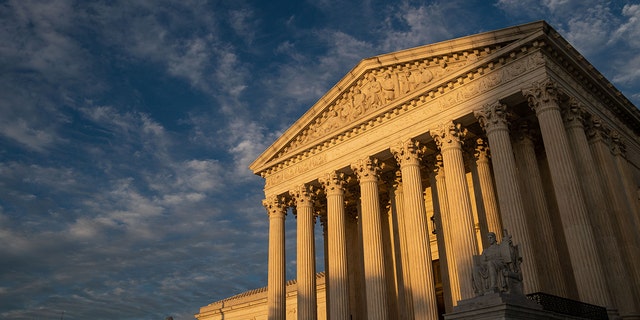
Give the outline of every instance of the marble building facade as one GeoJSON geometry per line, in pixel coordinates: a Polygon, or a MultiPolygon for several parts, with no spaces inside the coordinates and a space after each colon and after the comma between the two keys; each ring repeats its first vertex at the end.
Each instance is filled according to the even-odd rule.
{"type": "Polygon", "coordinates": [[[361,61],[261,155],[249,168],[265,179],[265,206],[269,223],[268,287],[203,306],[195,317],[200,320],[241,319],[437,319],[462,300],[473,297],[473,257],[484,250],[487,232],[495,232],[500,239],[506,229],[520,248],[525,293],[542,292],[606,307],[611,318],[640,319],[640,111],[551,27],[542,21],[372,57],[361,61]],[[297,279],[287,284],[285,277],[285,219],[296,219],[297,279]],[[316,255],[314,225],[322,223],[326,273],[318,275],[315,268],[316,255]]]}

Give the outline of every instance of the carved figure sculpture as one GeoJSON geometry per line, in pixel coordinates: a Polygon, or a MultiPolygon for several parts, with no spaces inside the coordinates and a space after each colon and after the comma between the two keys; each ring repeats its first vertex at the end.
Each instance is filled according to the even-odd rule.
{"type": "Polygon", "coordinates": [[[366,94],[365,94],[368,106],[375,108],[382,105],[382,87],[381,83],[377,81],[376,77],[371,73],[368,78],[368,82],[366,85],[366,94]]]}
{"type": "Polygon", "coordinates": [[[395,98],[394,89],[395,86],[394,81],[389,73],[385,73],[384,79],[382,83],[383,92],[384,92],[385,103],[391,101],[395,98]]]}
{"type": "Polygon", "coordinates": [[[505,236],[502,243],[498,244],[495,233],[489,232],[487,236],[490,244],[490,246],[485,249],[480,256],[474,256],[474,262],[473,285],[475,292],[478,296],[490,293],[497,293],[501,292],[517,294],[523,294],[522,285],[522,276],[520,270],[520,264],[522,259],[519,255],[518,246],[514,246],[510,235],[504,230],[505,236]]]}

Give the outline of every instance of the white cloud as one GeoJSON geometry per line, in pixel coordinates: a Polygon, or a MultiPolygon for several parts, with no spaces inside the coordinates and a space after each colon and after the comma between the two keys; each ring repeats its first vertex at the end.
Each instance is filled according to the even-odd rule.
{"type": "Polygon", "coordinates": [[[92,65],[89,55],[85,49],[74,36],[77,30],[74,24],[78,17],[75,13],[72,1],[28,1],[7,1],[0,9],[0,55],[3,61],[0,83],[0,111],[2,115],[0,122],[0,134],[10,139],[31,151],[46,152],[58,144],[68,142],[60,137],[59,129],[69,121],[59,112],[60,104],[67,103],[68,92],[88,92],[102,86],[89,71],[92,65]]]}
{"type": "Polygon", "coordinates": [[[579,14],[574,14],[572,18],[566,23],[566,27],[561,26],[561,32],[567,40],[571,43],[582,53],[586,55],[602,50],[608,41],[614,26],[616,20],[608,7],[601,5],[596,5],[583,11],[579,14]],[[563,27],[568,30],[562,31],[563,27]]]}
{"type": "Polygon", "coordinates": [[[630,47],[636,49],[640,49],[640,4],[636,4],[630,5],[628,4],[623,7],[622,12],[622,16],[628,19],[620,24],[616,30],[614,31],[610,41],[610,43],[614,43],[618,41],[624,41],[628,43],[630,47]]]}
{"type": "Polygon", "coordinates": [[[194,191],[199,193],[203,193],[220,190],[225,180],[224,173],[224,168],[217,160],[195,160],[195,159],[184,162],[176,168],[178,186],[189,191],[194,191]]]}
{"type": "Polygon", "coordinates": [[[10,121],[1,121],[2,125],[0,125],[0,134],[12,139],[32,150],[42,152],[59,138],[50,131],[46,130],[44,128],[32,127],[37,124],[28,122],[24,119],[20,118],[21,119],[10,119],[10,121]]]}
{"type": "Polygon", "coordinates": [[[437,40],[449,38],[451,35],[447,16],[449,16],[445,13],[458,5],[454,3],[436,3],[428,5],[422,5],[415,7],[407,2],[403,2],[396,10],[394,14],[386,19],[383,31],[384,40],[382,41],[383,53],[390,52],[431,43],[437,40]],[[406,30],[399,30],[393,26],[396,22],[406,26],[406,30]]]}
{"type": "Polygon", "coordinates": [[[0,32],[0,54],[5,58],[18,64],[14,66],[26,68],[40,73],[40,76],[45,77],[50,81],[56,81],[62,79],[69,81],[82,75],[88,67],[87,61],[88,57],[83,49],[71,35],[71,31],[74,27],[73,22],[76,17],[71,1],[14,1],[5,4],[7,19],[0,32]]]}
{"type": "MultiPolygon", "coordinates": [[[[571,3],[571,0],[542,0],[542,4],[546,7],[553,13],[558,11],[566,5],[571,3]]],[[[580,0],[583,1],[585,0],[580,0]]]]}
{"type": "Polygon", "coordinates": [[[547,7],[543,5],[540,0],[499,0],[495,2],[495,6],[502,10],[510,16],[515,17],[521,17],[523,16],[529,19],[540,17],[540,15],[544,14],[547,7]]]}
{"type": "Polygon", "coordinates": [[[234,31],[243,39],[246,44],[251,44],[255,37],[255,31],[257,28],[257,23],[255,15],[252,9],[248,8],[244,8],[236,10],[232,10],[228,13],[229,17],[230,24],[234,31]]]}
{"type": "MultiPolygon", "coordinates": [[[[614,76],[613,81],[617,83],[621,83],[626,84],[632,83],[640,79],[640,54],[636,54],[636,55],[628,60],[625,60],[621,66],[617,68],[618,73],[614,76]]],[[[639,93],[635,93],[634,99],[638,99],[639,93]]]]}

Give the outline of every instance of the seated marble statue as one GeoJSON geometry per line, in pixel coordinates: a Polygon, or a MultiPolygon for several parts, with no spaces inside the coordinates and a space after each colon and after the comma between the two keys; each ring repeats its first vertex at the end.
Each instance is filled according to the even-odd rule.
{"type": "Polygon", "coordinates": [[[480,256],[474,256],[473,288],[478,296],[490,293],[498,293],[502,292],[506,293],[523,294],[522,285],[522,276],[520,272],[520,265],[522,258],[519,256],[518,247],[513,245],[511,237],[506,230],[504,232],[505,236],[502,243],[498,244],[495,233],[489,232],[487,236],[490,245],[484,250],[480,256]]]}

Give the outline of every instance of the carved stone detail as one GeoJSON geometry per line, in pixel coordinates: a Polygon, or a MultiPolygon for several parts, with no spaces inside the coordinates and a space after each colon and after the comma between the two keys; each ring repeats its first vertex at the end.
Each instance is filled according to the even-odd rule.
{"type": "Polygon", "coordinates": [[[482,110],[474,112],[474,114],[478,120],[481,126],[488,132],[495,130],[508,130],[509,119],[511,115],[509,111],[507,110],[507,106],[501,102],[497,101],[497,102],[489,104],[483,106],[482,110]]]}
{"type": "Polygon", "coordinates": [[[415,141],[410,139],[405,141],[401,142],[394,146],[390,148],[390,150],[394,156],[399,165],[402,166],[408,164],[419,165],[421,156],[423,155],[425,150],[421,147],[419,141],[415,141]]]}
{"type": "Polygon", "coordinates": [[[527,99],[529,105],[538,115],[557,107],[558,99],[558,93],[557,84],[553,81],[549,79],[538,82],[533,82],[530,88],[522,89],[522,93],[527,99]]]}
{"type": "Polygon", "coordinates": [[[567,127],[571,127],[575,126],[582,127],[584,126],[584,109],[581,103],[574,98],[570,98],[568,105],[564,108],[562,110],[563,119],[567,127]]]}
{"type": "Polygon", "coordinates": [[[477,296],[493,293],[500,293],[500,292],[523,295],[523,290],[522,283],[523,277],[521,273],[520,266],[522,259],[520,256],[518,246],[513,245],[511,237],[505,229],[505,235],[502,242],[498,244],[495,233],[492,232],[488,233],[488,237],[490,246],[485,249],[480,256],[474,256],[473,286],[477,296]]]}
{"type": "MultiPolygon", "coordinates": [[[[339,97],[287,146],[274,158],[282,157],[291,150],[314,141],[333,137],[338,138],[333,134],[347,134],[337,132],[341,128],[363,118],[379,108],[403,97],[418,89],[434,82],[466,66],[478,62],[478,53],[471,53],[455,58],[463,62],[450,63],[448,59],[442,59],[430,58],[410,64],[391,66],[382,69],[372,70],[367,73],[351,87],[345,89],[343,94],[339,97]],[[376,92],[375,98],[371,92],[376,92]],[[382,87],[378,92],[378,85],[382,87]]],[[[432,99],[440,98],[436,104],[439,108],[444,109],[485,92],[526,72],[545,64],[545,59],[538,51],[516,59],[517,55],[511,55],[509,59],[500,59],[494,62],[487,62],[486,66],[481,66],[465,75],[445,84],[440,87],[435,87],[423,97],[418,97],[421,102],[425,101],[427,96],[432,99]],[[503,64],[502,68],[498,68],[499,64],[503,64]],[[476,76],[482,76],[475,80],[476,76]]],[[[415,106],[417,100],[397,107],[397,110],[407,111],[411,105],[415,106]]]]}
{"type": "Polygon", "coordinates": [[[477,138],[475,147],[474,152],[474,158],[478,161],[483,161],[488,162],[490,157],[490,149],[487,143],[484,139],[480,138],[477,138]]]}
{"type": "Polygon", "coordinates": [[[315,199],[315,194],[312,186],[301,185],[294,188],[294,189],[289,192],[293,197],[296,203],[296,206],[312,206],[315,199]]]}
{"type": "Polygon", "coordinates": [[[262,203],[270,217],[275,216],[280,216],[282,217],[286,216],[287,203],[284,197],[277,196],[273,196],[263,200],[262,203]]]}
{"type": "Polygon", "coordinates": [[[355,163],[351,165],[351,169],[353,170],[357,177],[360,182],[373,180],[377,182],[381,169],[381,164],[377,158],[367,157],[359,160],[355,163]]]}
{"type": "Polygon", "coordinates": [[[443,151],[451,147],[459,148],[463,143],[466,135],[468,131],[462,128],[461,124],[457,124],[450,121],[442,124],[436,128],[430,131],[431,135],[438,146],[443,151]]]}

